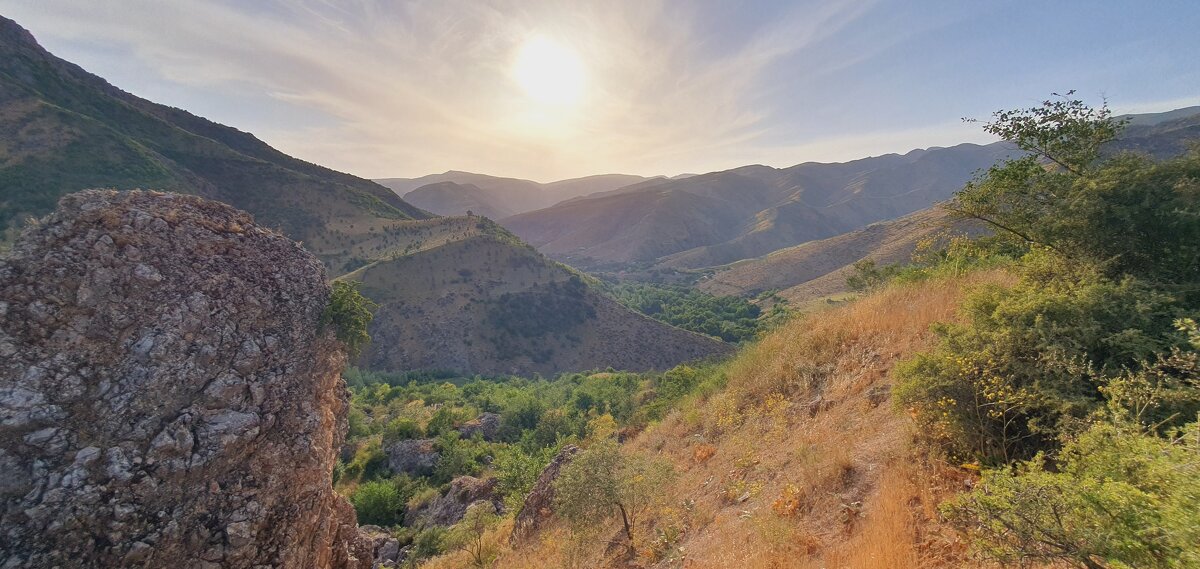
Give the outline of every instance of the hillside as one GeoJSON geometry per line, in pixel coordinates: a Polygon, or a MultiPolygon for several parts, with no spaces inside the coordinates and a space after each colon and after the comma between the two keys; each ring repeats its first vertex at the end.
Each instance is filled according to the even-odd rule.
{"type": "Polygon", "coordinates": [[[914,151],[904,155],[888,155],[835,164],[807,163],[783,169],[752,166],[623,189],[508,218],[501,223],[543,252],[584,268],[633,263],[662,263],[670,267],[695,268],[719,265],[763,255],[778,249],[855,230],[877,221],[892,219],[927,207],[947,198],[980,169],[1011,153],[1010,147],[1000,143],[982,146],[970,144],[914,151]]]}
{"type": "Polygon", "coordinates": [[[611,367],[624,370],[665,369],[682,362],[728,353],[732,348],[719,341],[675,328],[638,314],[592,289],[588,278],[547,259],[493,223],[478,217],[444,218],[423,228],[422,238],[411,240],[407,253],[379,260],[342,277],[360,282],[362,292],[380,305],[371,327],[372,341],[362,359],[369,368],[379,370],[432,370],[487,374],[544,374],[611,367]]]}
{"type": "Polygon", "coordinates": [[[564,180],[543,184],[529,180],[501,177],[457,171],[448,171],[416,178],[388,178],[375,180],[414,205],[440,215],[464,215],[469,211],[496,219],[547,207],[566,200],[591,194],[605,192],[647,180],[641,176],[618,174],[604,174],[564,180]]]}
{"type": "Polygon", "coordinates": [[[720,295],[753,296],[769,290],[778,291],[778,295],[795,305],[846,291],[845,280],[854,262],[870,258],[880,265],[907,262],[919,242],[953,228],[960,231],[966,227],[961,221],[953,225],[945,212],[937,208],[930,208],[893,220],[872,224],[864,228],[833,237],[778,250],[764,256],[714,268],[715,273],[696,285],[703,291],[720,295]]]}
{"type": "Polygon", "coordinates": [[[301,240],[335,270],[377,231],[395,223],[429,216],[378,184],[289,157],[247,133],[131,95],[76,66],[46,52],[28,32],[11,20],[0,17],[0,196],[0,231],[10,241],[27,217],[45,215],[63,195],[86,188],[105,187],[118,189],[151,188],[192,194],[222,201],[253,214],[259,223],[301,240]]]}

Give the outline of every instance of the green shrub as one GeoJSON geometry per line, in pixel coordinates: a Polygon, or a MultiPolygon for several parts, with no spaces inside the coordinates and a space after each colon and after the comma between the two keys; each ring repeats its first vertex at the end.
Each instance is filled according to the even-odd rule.
{"type": "Polygon", "coordinates": [[[1193,423],[1184,437],[1162,438],[1133,428],[1100,424],[1066,445],[1050,467],[1043,455],[1015,467],[988,471],[972,491],[942,506],[949,520],[971,537],[978,552],[1002,564],[1065,563],[1090,569],[1112,567],[1167,568],[1200,566],[1200,457],[1200,430],[1193,423]]]}
{"type": "Polygon", "coordinates": [[[1130,370],[1142,369],[1160,353],[1179,345],[1181,337],[1172,324],[1180,308],[1172,298],[1129,278],[1117,283],[1096,276],[1073,275],[1068,278],[1027,278],[1011,289],[993,285],[970,296],[961,309],[965,323],[934,327],[942,341],[935,350],[915,356],[897,366],[896,402],[914,413],[924,432],[958,459],[998,463],[1031,456],[1038,451],[1052,448],[1071,425],[1106,407],[1102,385],[1130,370]]]}
{"type": "Polygon", "coordinates": [[[355,509],[359,524],[369,524],[383,526],[388,526],[399,524],[403,519],[406,501],[410,497],[405,494],[403,485],[392,480],[370,480],[359,485],[355,492],[350,496],[350,500],[355,509]]]}
{"type": "Polygon", "coordinates": [[[321,327],[333,326],[336,336],[346,347],[352,357],[356,357],[370,340],[368,327],[373,318],[373,310],[378,306],[358,291],[359,283],[352,281],[333,281],[329,303],[321,316],[320,323],[321,327]]]}

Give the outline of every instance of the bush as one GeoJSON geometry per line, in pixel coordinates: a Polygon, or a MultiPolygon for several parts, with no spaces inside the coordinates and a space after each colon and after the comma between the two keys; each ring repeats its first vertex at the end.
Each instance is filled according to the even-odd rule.
{"type": "Polygon", "coordinates": [[[404,516],[405,506],[411,492],[411,484],[407,478],[397,477],[396,479],[367,481],[359,485],[355,492],[350,496],[350,500],[355,509],[359,524],[369,524],[383,526],[389,526],[401,523],[404,516]]]}
{"type": "Polygon", "coordinates": [[[1066,563],[1085,568],[1126,567],[1164,568],[1200,566],[1200,446],[1200,429],[1193,423],[1187,435],[1172,439],[1161,438],[1134,428],[1100,424],[1066,446],[1049,468],[1043,455],[1015,467],[988,471],[975,489],[942,507],[950,521],[969,535],[980,553],[1003,564],[1066,563]]]}
{"type": "Polygon", "coordinates": [[[1106,395],[1099,387],[1129,370],[1141,369],[1158,354],[1182,343],[1182,337],[1171,325],[1180,308],[1173,297],[1158,292],[1130,278],[1116,283],[1100,277],[1076,274],[1047,280],[1030,275],[1014,288],[990,287],[972,294],[961,309],[966,323],[935,327],[942,341],[934,351],[915,356],[897,366],[896,402],[910,411],[925,427],[924,432],[956,458],[998,463],[1031,456],[1038,451],[1052,449],[1072,424],[1105,407],[1106,395]]]}
{"type": "Polygon", "coordinates": [[[320,320],[320,327],[333,326],[337,337],[345,346],[352,357],[357,357],[363,348],[370,340],[368,327],[373,318],[373,310],[378,306],[358,291],[359,283],[351,281],[333,281],[329,303],[322,314],[320,320]]]}

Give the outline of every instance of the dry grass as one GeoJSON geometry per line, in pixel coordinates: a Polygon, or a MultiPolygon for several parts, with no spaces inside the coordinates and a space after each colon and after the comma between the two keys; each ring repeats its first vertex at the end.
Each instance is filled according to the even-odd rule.
{"type": "MultiPolygon", "coordinates": [[[[937,522],[936,505],[963,486],[963,474],[926,460],[913,445],[909,420],[893,409],[889,396],[891,368],[898,360],[929,345],[931,323],[950,320],[967,289],[982,282],[1006,282],[1011,278],[1000,272],[983,272],[962,279],[891,288],[847,305],[794,320],[746,350],[728,366],[728,389],[705,400],[692,400],[637,437],[628,447],[669,459],[678,473],[668,492],[670,506],[643,525],[639,551],[661,550],[652,528],[670,526],[680,531],[668,557],[643,555],[642,566],[701,568],[850,568],[957,567],[966,565],[964,544],[937,522]]],[[[498,567],[544,567],[577,566],[571,559],[589,561],[582,566],[597,567],[612,563],[599,541],[579,544],[560,531],[521,551],[502,554],[498,567]]]]}

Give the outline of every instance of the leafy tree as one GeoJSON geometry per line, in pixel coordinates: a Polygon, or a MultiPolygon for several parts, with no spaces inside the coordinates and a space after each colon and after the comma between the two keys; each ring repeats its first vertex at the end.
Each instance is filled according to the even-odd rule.
{"type": "Polygon", "coordinates": [[[329,302],[321,316],[320,321],[322,328],[332,325],[338,338],[346,347],[352,357],[357,357],[363,348],[370,340],[368,327],[373,318],[373,310],[378,306],[359,292],[357,282],[347,281],[334,281],[329,302]]]}
{"type": "Polygon", "coordinates": [[[619,514],[630,551],[634,550],[634,533],[637,521],[643,513],[660,503],[663,498],[661,490],[673,475],[669,464],[648,459],[642,455],[623,454],[614,440],[599,441],[580,454],[563,469],[555,483],[555,510],[575,528],[583,528],[619,514]]]}
{"type": "Polygon", "coordinates": [[[509,446],[498,453],[494,465],[498,482],[497,488],[509,510],[517,512],[542,471],[558,452],[558,447],[544,447],[531,453],[526,452],[518,446],[509,446]]]}
{"type": "Polygon", "coordinates": [[[1014,143],[1031,154],[1002,162],[966,186],[947,207],[958,215],[986,222],[1004,234],[1055,251],[1066,261],[1086,263],[1105,269],[1109,276],[1129,274],[1163,283],[1182,284],[1200,281],[1200,147],[1180,158],[1159,162],[1127,153],[1102,160],[1102,146],[1118,136],[1125,123],[1112,117],[1107,107],[1092,109],[1069,94],[1035,108],[998,112],[984,129],[1014,143]]]}
{"type": "Polygon", "coordinates": [[[853,263],[853,273],[846,280],[846,284],[849,289],[857,292],[872,291],[880,288],[901,271],[898,265],[878,266],[874,259],[864,259],[853,263]]]}
{"type": "Polygon", "coordinates": [[[1200,430],[1192,423],[1187,433],[1177,438],[1163,438],[1133,428],[1099,424],[1065,447],[1050,467],[1043,455],[1010,469],[989,470],[974,490],[942,506],[949,520],[969,535],[980,553],[1003,564],[1064,563],[1089,569],[1125,567],[1164,568],[1200,566],[1200,449],[1200,430]]]}

